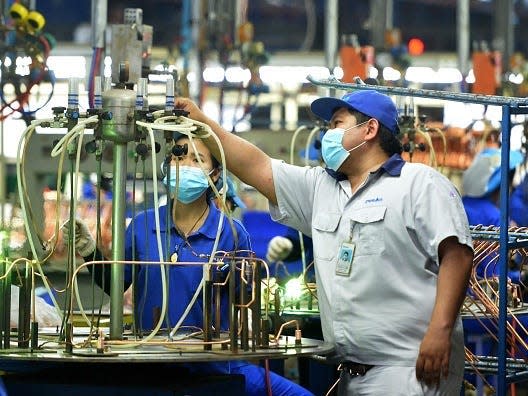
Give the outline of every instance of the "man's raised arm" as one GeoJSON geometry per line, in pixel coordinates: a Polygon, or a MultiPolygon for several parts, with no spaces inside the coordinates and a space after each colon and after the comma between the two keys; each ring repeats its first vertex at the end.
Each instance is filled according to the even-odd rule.
{"type": "MultiPolygon", "coordinates": [[[[185,98],[177,98],[175,101],[175,108],[183,110],[189,113],[189,118],[207,124],[218,138],[224,151],[227,169],[245,183],[254,187],[265,196],[271,203],[276,204],[277,202],[273,180],[271,165],[271,158],[256,146],[234,134],[227,131],[216,122],[205,115],[201,109],[193,102],[189,99],[185,98]]],[[[221,160],[220,152],[216,140],[212,137],[204,138],[204,141],[217,160],[221,160]]]]}

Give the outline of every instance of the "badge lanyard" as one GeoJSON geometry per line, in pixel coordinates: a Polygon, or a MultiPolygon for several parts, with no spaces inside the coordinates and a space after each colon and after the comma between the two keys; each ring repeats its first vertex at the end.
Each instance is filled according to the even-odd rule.
{"type": "Polygon", "coordinates": [[[336,267],[335,271],[336,275],[347,277],[349,276],[351,271],[355,250],[355,244],[356,243],[352,242],[353,236],[353,230],[356,223],[352,220],[350,220],[350,235],[349,240],[342,243],[339,250],[337,260],[336,267]]]}

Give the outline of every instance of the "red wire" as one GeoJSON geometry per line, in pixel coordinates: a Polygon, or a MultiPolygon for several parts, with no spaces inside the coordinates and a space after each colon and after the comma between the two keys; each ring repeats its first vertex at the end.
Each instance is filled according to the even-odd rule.
{"type": "Polygon", "coordinates": [[[49,42],[43,35],[39,35],[39,40],[43,46],[44,48],[44,63],[45,63],[48,57],[51,50],[51,48],[49,42]]]}

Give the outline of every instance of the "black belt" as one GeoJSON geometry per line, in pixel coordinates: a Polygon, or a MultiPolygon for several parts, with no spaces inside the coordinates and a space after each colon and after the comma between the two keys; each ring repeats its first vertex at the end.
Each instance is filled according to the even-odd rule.
{"type": "Polygon", "coordinates": [[[345,372],[352,376],[364,376],[368,371],[374,367],[374,365],[362,364],[363,363],[349,362],[345,362],[339,363],[338,370],[341,371],[345,372]]]}

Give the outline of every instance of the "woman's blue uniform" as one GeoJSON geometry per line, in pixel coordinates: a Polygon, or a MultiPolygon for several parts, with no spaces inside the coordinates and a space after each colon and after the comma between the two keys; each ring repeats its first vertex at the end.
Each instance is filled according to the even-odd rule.
{"type": "MultiPolygon", "coordinates": [[[[171,216],[167,228],[167,205],[158,208],[163,257],[163,261],[169,261],[177,257],[177,262],[208,262],[214,245],[221,213],[212,202],[209,202],[209,212],[203,226],[185,239],[177,232],[171,216]]],[[[149,330],[156,326],[155,320],[161,311],[162,303],[162,286],[160,265],[135,265],[137,280],[136,324],[142,329],[149,330]]],[[[167,278],[169,300],[168,309],[168,322],[163,327],[171,327],[175,325],[185,310],[201,281],[204,268],[200,265],[170,265],[167,278]]],[[[154,209],[150,209],[137,215],[127,228],[125,239],[125,260],[144,261],[159,261],[154,209]]],[[[248,362],[238,361],[189,364],[185,366],[193,372],[199,374],[229,373],[245,375],[246,380],[246,395],[267,395],[264,369],[248,362]]],[[[232,231],[228,219],[224,218],[217,250],[229,252],[240,250],[252,250],[248,233],[238,220],[233,219],[236,235],[232,231]]],[[[294,383],[274,373],[270,373],[273,395],[312,395],[308,391],[294,383]]],[[[203,327],[203,299],[199,296],[183,322],[183,326],[203,327]]],[[[227,296],[224,292],[221,303],[222,311],[221,329],[228,330],[228,313],[227,296]]],[[[125,288],[132,284],[133,274],[132,265],[126,265],[125,270],[125,288]]]]}

